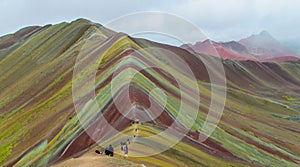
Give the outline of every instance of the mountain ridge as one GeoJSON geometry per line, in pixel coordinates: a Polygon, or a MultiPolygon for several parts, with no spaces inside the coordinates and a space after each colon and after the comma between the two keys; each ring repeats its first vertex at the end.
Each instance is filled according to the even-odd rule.
{"type": "Polygon", "coordinates": [[[182,45],[181,47],[198,53],[207,54],[214,56],[220,57],[224,59],[241,60],[248,60],[266,62],[273,62],[296,61],[300,61],[299,55],[298,55],[283,45],[273,37],[266,31],[263,31],[256,35],[252,35],[246,38],[242,39],[238,41],[220,42],[219,43],[214,41],[208,40],[201,42],[196,42],[194,45],[190,44],[186,45],[182,45]],[[207,41],[211,41],[210,44],[207,44],[207,41]],[[215,51],[211,51],[215,49],[215,51]]]}

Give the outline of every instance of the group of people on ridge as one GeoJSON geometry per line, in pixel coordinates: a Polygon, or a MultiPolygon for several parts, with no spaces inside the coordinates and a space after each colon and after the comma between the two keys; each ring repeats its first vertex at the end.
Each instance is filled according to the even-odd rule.
{"type": "MultiPolygon", "coordinates": [[[[130,143],[130,141],[128,137],[127,141],[123,141],[119,144],[121,144],[121,151],[125,152],[124,153],[124,157],[127,158],[128,156],[128,150],[129,152],[128,146],[130,143]]],[[[105,153],[104,151],[105,155],[107,155],[113,157],[114,155],[114,149],[112,145],[110,144],[109,146],[105,148],[105,153]]],[[[94,151],[98,154],[103,155],[103,152],[102,152],[98,150],[94,151]]]]}
{"type": "MultiPolygon", "coordinates": [[[[123,141],[120,143],[121,147],[121,151],[125,152],[124,153],[124,157],[127,158],[128,156],[128,152],[129,150],[128,145],[130,145],[130,141],[129,137],[126,141],[123,141]]],[[[113,158],[114,154],[114,149],[112,145],[110,144],[109,146],[105,148],[105,155],[112,156],[113,158]]],[[[137,127],[140,123],[138,119],[134,121],[132,121],[132,125],[135,125],[134,132],[134,136],[133,134],[134,139],[136,137],[136,133],[138,133],[139,128],[137,127]]],[[[94,151],[98,154],[103,155],[103,152],[101,152],[98,150],[94,151]]],[[[144,125],[144,122],[141,122],[141,125],[144,125]]]]}

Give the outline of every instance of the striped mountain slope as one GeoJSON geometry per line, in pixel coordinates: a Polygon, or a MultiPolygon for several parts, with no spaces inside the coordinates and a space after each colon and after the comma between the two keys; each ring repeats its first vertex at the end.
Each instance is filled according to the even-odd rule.
{"type": "MultiPolygon", "coordinates": [[[[205,55],[199,55],[181,48],[157,43],[143,39],[133,38],[123,33],[117,33],[102,26],[83,19],[79,19],[70,23],[64,23],[42,27],[32,27],[22,30],[17,34],[1,38],[0,45],[0,86],[0,166],[37,166],[58,165],[71,162],[76,158],[87,157],[96,149],[104,145],[112,144],[120,155],[119,144],[126,134],[131,140],[129,157],[124,164],[144,164],[148,166],[293,166],[300,165],[300,130],[299,126],[300,110],[300,61],[282,62],[266,62],[225,60],[205,55]],[[203,126],[212,100],[221,101],[221,95],[212,93],[213,88],[226,91],[225,107],[220,121],[212,135],[202,142],[198,141],[203,126]],[[211,82],[205,62],[222,62],[225,75],[215,69],[210,75],[226,79],[226,85],[211,82]],[[158,154],[144,157],[134,157],[134,155],[145,155],[150,151],[169,146],[181,133],[186,133],[181,141],[167,150],[158,154]],[[164,134],[154,142],[142,143],[142,137],[153,136],[167,130],[171,125],[172,131],[177,133],[164,134]],[[132,137],[135,130],[131,119],[146,120],[144,125],[140,125],[136,138],[132,137]],[[189,74],[178,60],[172,57],[172,53],[180,57],[189,67],[193,75],[189,74]],[[85,87],[91,79],[94,75],[94,85],[85,87]],[[180,104],[183,100],[184,107],[181,112],[180,104]],[[119,133],[112,132],[111,127],[119,131],[119,133]],[[201,94],[196,98],[197,91],[201,94]],[[196,106],[197,112],[192,111],[196,106]],[[196,77],[196,84],[192,76],[196,77]],[[116,104],[116,99],[120,102],[116,104]]],[[[118,155],[114,159],[122,159],[118,155]]],[[[97,161],[92,156],[90,160],[97,161]]]]}

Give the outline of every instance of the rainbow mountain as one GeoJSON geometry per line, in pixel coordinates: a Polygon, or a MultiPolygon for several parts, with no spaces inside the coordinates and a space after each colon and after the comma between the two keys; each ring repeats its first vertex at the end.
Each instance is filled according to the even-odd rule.
{"type": "MultiPolygon", "coordinates": [[[[182,48],[131,37],[125,34],[112,31],[99,24],[83,19],[79,19],[70,23],[65,22],[54,25],[27,27],[13,34],[0,37],[0,166],[102,166],[192,166],[299,166],[300,162],[300,64],[299,60],[278,61],[264,61],[227,59],[195,52],[182,48]],[[208,135],[201,131],[209,114],[212,101],[221,103],[224,99],[224,110],[212,134],[208,135]],[[101,157],[94,153],[94,149],[100,149],[111,143],[115,148],[116,154],[113,158],[101,157]],[[129,158],[124,159],[118,145],[124,134],[131,139],[129,158]],[[193,73],[196,84],[177,60],[173,58],[172,54],[179,56],[193,73]],[[174,127],[171,133],[164,134],[154,141],[144,143],[143,138],[157,135],[168,130],[170,126],[174,127]],[[210,74],[208,65],[215,62],[221,62],[224,73],[214,69],[210,74]],[[164,147],[171,147],[162,152],[148,156],[142,156],[164,147]],[[178,134],[185,134],[176,145],[168,146],[178,138],[178,134]],[[135,118],[144,122],[137,127],[131,123],[135,118]],[[225,97],[215,93],[211,90],[225,90],[225,97]],[[94,83],[89,90],[84,87],[91,79],[94,83]],[[225,85],[221,81],[212,83],[211,75],[218,80],[225,79],[225,85]],[[180,103],[183,99],[185,107],[181,113],[180,103]],[[192,112],[193,108],[197,108],[197,116],[192,112]],[[114,134],[111,127],[120,132],[114,134]],[[180,88],[184,88],[187,92],[181,93],[180,88]],[[89,67],[93,67],[96,71],[89,71],[89,67]],[[180,76],[178,80],[170,74],[180,76]],[[205,141],[198,140],[205,136],[205,141]],[[195,97],[197,91],[201,94],[195,97]],[[78,97],[73,95],[79,92],[78,97]],[[116,106],[115,99],[119,101],[116,106]]],[[[212,113],[211,121],[218,118],[218,113],[212,113]]]]}

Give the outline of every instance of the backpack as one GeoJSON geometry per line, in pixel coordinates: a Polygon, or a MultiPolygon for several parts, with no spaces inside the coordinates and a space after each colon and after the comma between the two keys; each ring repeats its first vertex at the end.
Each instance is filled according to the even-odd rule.
{"type": "Polygon", "coordinates": [[[128,148],[125,144],[123,150],[126,151],[128,151],[128,148]]]}

